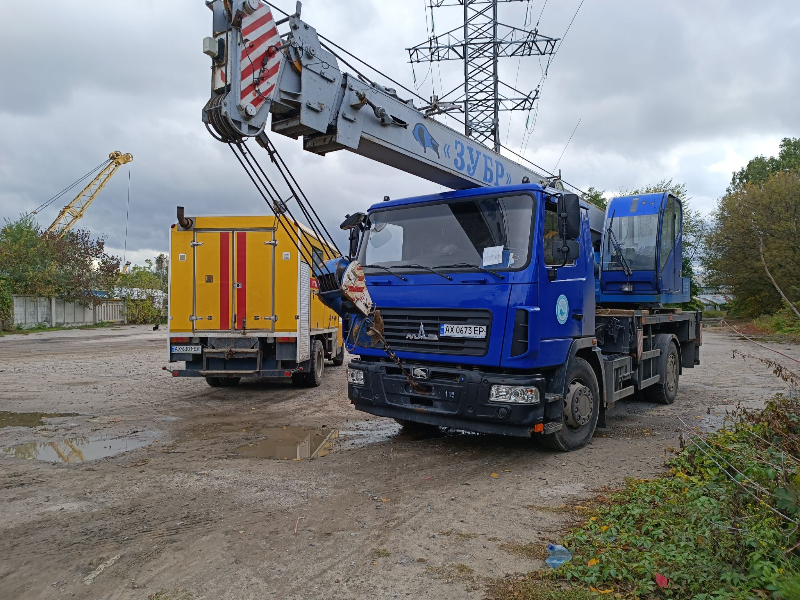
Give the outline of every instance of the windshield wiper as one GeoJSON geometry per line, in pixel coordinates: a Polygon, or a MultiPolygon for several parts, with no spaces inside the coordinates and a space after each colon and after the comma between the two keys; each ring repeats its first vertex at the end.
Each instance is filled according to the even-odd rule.
{"type": "Polygon", "coordinates": [[[607,231],[610,241],[614,248],[614,254],[612,254],[612,261],[614,257],[618,258],[617,262],[621,267],[626,276],[630,278],[632,271],[625,257],[621,246],[617,240],[613,230],[613,224],[615,212],[611,216],[607,231]]]}
{"type": "Polygon", "coordinates": [[[381,269],[394,276],[397,277],[403,281],[408,281],[408,279],[399,274],[396,273],[387,267],[380,265],[362,265],[362,268],[381,269]]]}
{"type": "Polygon", "coordinates": [[[418,264],[405,264],[403,265],[396,265],[395,268],[407,268],[420,269],[431,272],[444,278],[452,282],[453,278],[430,267],[418,264]]]}
{"type": "Polygon", "coordinates": [[[446,265],[442,265],[438,268],[469,268],[478,270],[487,273],[494,275],[501,279],[506,279],[503,275],[495,271],[474,264],[468,263],[456,263],[458,264],[446,265]]]}

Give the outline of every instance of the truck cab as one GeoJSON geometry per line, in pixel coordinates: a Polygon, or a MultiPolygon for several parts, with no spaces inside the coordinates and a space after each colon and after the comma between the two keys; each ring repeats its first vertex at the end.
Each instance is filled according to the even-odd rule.
{"type": "MultiPolygon", "coordinates": [[[[555,189],[534,184],[472,189],[379,203],[371,207],[365,217],[357,259],[364,269],[366,284],[379,314],[369,328],[381,330],[381,336],[364,334],[368,328],[354,326],[345,344],[350,352],[359,356],[348,365],[349,397],[358,410],[395,419],[405,425],[425,425],[526,437],[540,432],[558,449],[571,450],[587,444],[608,406],[648,385],[667,385],[658,369],[671,347],[655,348],[663,329],[646,329],[645,323],[652,311],[627,308],[638,299],[625,296],[626,307],[612,319],[625,336],[609,327],[606,308],[598,312],[596,283],[605,273],[595,261],[595,250],[606,242],[589,206],[555,189]],[[399,360],[388,358],[384,342],[399,360]]],[[[615,271],[610,266],[606,289],[612,297],[619,288],[615,271]]],[[[662,260],[656,250],[650,268],[662,260]]],[[[612,246],[631,254],[618,240],[612,246]]],[[[644,301],[651,300],[658,290],[652,288],[644,301]]],[[[660,220],[664,212],[659,205],[654,214],[660,220]]],[[[680,351],[681,339],[669,340],[680,351]]],[[[680,239],[672,232],[673,244],[680,239]]]]}

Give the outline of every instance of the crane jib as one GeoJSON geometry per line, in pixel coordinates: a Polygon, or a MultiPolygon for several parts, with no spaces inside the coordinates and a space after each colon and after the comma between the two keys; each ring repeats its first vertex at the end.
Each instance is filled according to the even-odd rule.
{"type": "Polygon", "coordinates": [[[340,150],[348,150],[452,189],[510,185],[529,182],[561,188],[559,177],[538,172],[498,153],[424,114],[411,101],[400,98],[395,90],[341,71],[338,57],[321,43],[315,28],[301,20],[299,14],[288,16],[288,32],[281,36],[271,28],[273,21],[268,6],[255,0],[214,0],[208,4],[214,15],[214,36],[206,39],[204,46],[206,53],[213,58],[211,96],[204,110],[204,121],[223,142],[235,142],[260,135],[269,124],[273,132],[297,139],[302,137],[304,149],[321,155],[340,150]],[[223,72],[243,74],[238,78],[220,77],[223,72]],[[254,33],[255,22],[266,23],[254,33]],[[254,43],[250,37],[263,33],[254,43]]]}

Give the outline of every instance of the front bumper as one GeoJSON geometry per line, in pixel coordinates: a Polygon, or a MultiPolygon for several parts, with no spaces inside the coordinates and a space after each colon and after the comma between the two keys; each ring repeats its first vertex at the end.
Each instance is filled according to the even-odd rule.
{"type": "Polygon", "coordinates": [[[545,378],[540,375],[509,375],[437,366],[408,364],[404,365],[411,373],[416,368],[428,369],[429,377],[419,381],[430,389],[424,393],[415,392],[397,367],[388,363],[353,360],[348,367],[364,371],[364,385],[348,384],[348,397],[357,409],[371,414],[403,420],[476,432],[524,437],[546,430],[544,423],[547,399],[545,378]],[[531,386],[539,388],[540,402],[536,404],[524,404],[489,402],[489,395],[492,384],[531,386]]]}

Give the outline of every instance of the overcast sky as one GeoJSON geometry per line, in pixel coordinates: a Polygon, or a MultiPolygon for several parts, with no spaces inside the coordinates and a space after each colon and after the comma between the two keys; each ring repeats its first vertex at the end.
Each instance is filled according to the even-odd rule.
{"type": "MultiPolygon", "coordinates": [[[[201,0],[62,0],[43,4],[3,0],[2,32],[5,55],[0,66],[0,217],[13,219],[39,205],[105,159],[112,150],[133,153],[127,259],[137,262],[168,249],[168,232],[179,203],[191,214],[264,214],[264,205],[228,149],[208,136],[200,117],[210,89],[210,59],[201,53],[203,38],[211,34],[211,13],[201,0]]],[[[756,154],[775,155],[781,138],[800,135],[800,6],[796,0],[756,2],[749,0],[585,0],[544,81],[538,116],[524,156],[552,170],[577,124],[581,122],[559,165],[565,179],[579,187],[615,191],[670,178],[687,183],[693,207],[710,213],[734,172],[756,154]]],[[[306,0],[302,17],[320,32],[427,98],[457,84],[461,66],[453,62],[432,67],[408,65],[406,49],[428,38],[432,21],[424,0],[306,0]]],[[[329,228],[336,228],[346,212],[361,210],[387,195],[396,198],[441,190],[436,185],[343,151],[322,157],[303,152],[299,141],[271,136],[329,228]]],[[[111,252],[123,255],[128,167],[122,167],[79,224],[106,238],[111,252]]],[[[581,0],[524,0],[500,7],[501,21],[522,27],[526,18],[544,34],[562,38],[581,0]]],[[[503,79],[525,91],[535,88],[543,76],[537,58],[509,59],[500,67],[503,79]]],[[[503,118],[503,144],[521,151],[528,114],[503,118]]],[[[440,8],[433,15],[437,34],[458,24],[459,8],[440,8]]],[[[49,224],[66,198],[38,216],[43,227],[49,224]]],[[[291,12],[295,1],[277,0],[274,4],[291,12]]]]}

